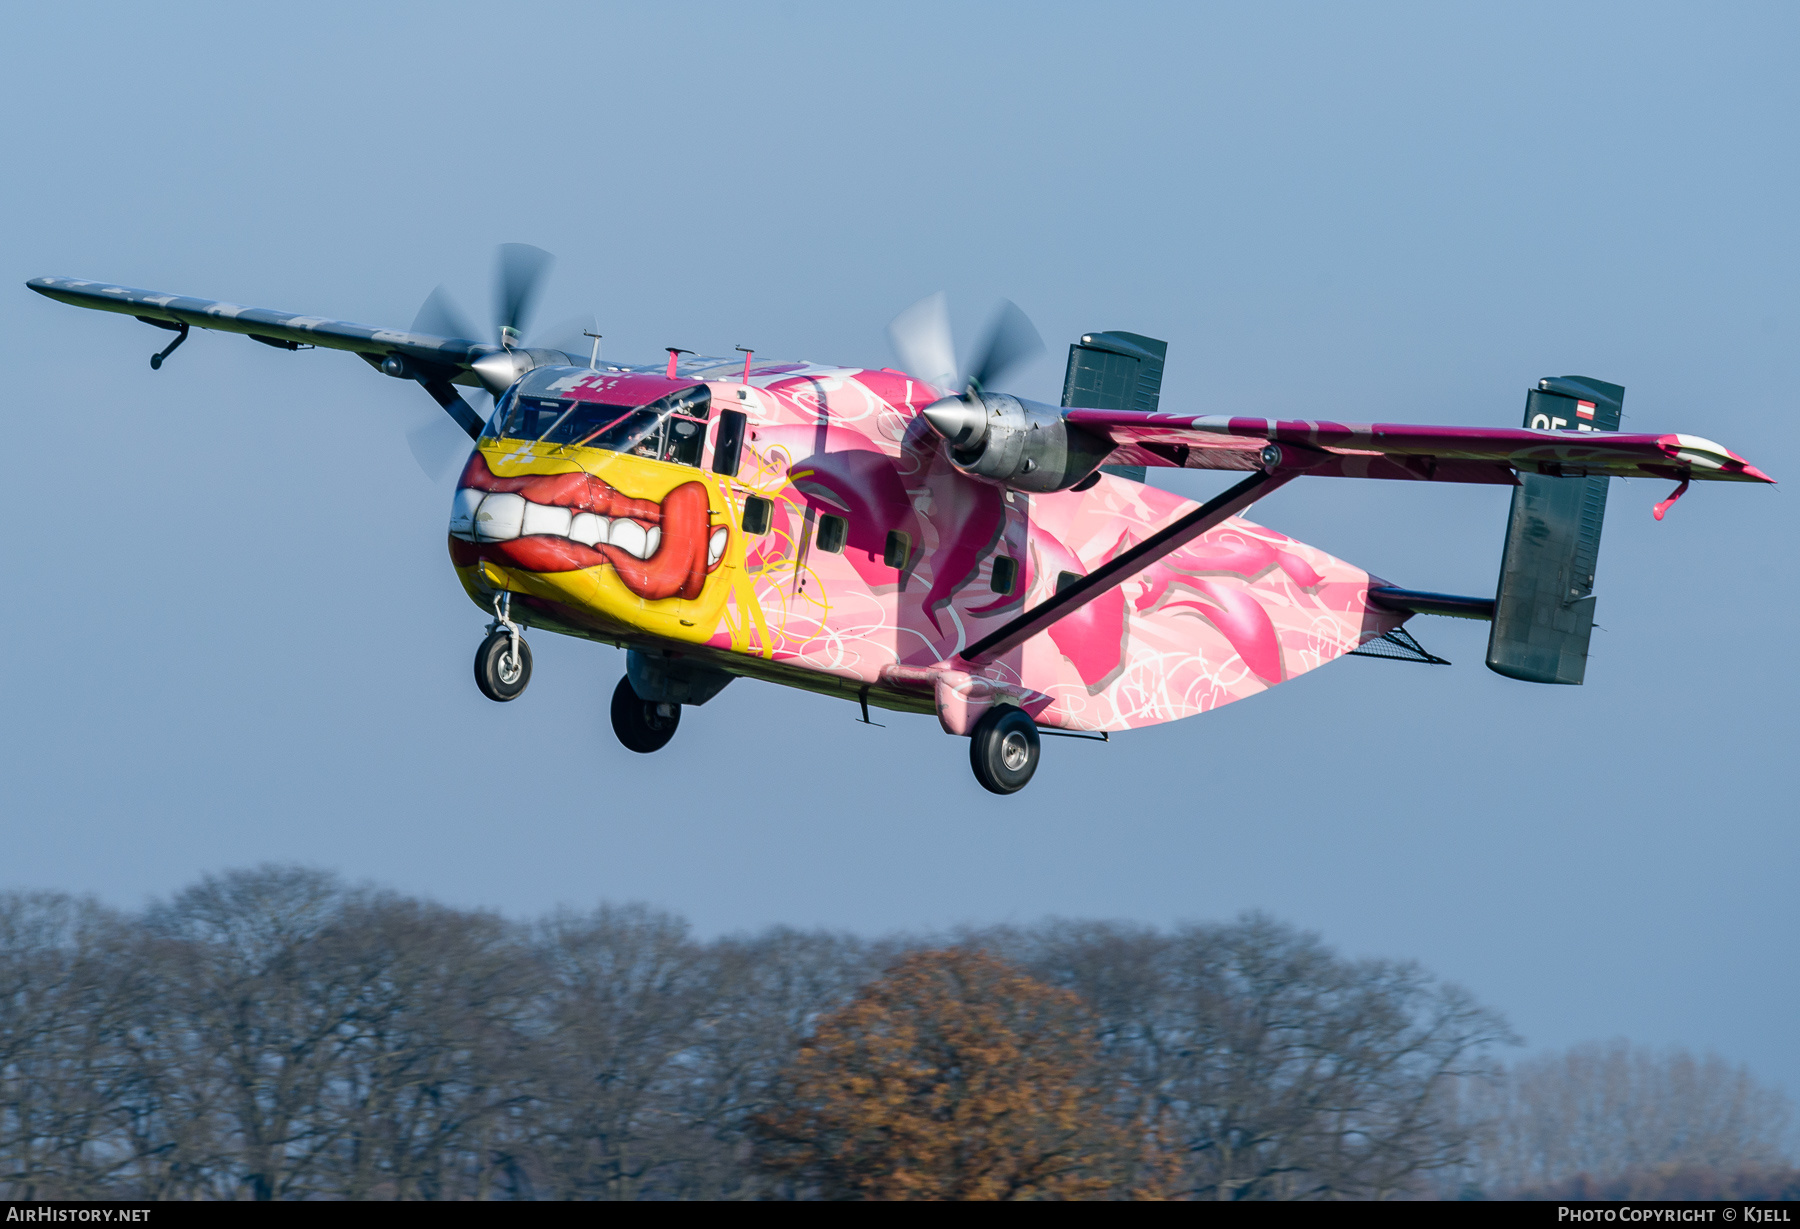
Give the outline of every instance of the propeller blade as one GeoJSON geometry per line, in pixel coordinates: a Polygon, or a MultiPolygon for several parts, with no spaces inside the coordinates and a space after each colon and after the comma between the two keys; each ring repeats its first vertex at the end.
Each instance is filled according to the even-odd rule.
{"type": "Polygon", "coordinates": [[[424,419],[406,432],[407,443],[415,461],[426,478],[435,485],[441,485],[469,455],[470,439],[457,424],[444,414],[434,411],[428,419],[424,419]]]}
{"type": "Polygon", "coordinates": [[[586,365],[592,353],[594,340],[589,334],[599,332],[594,315],[586,314],[571,317],[534,333],[530,347],[559,350],[567,354],[580,365],[586,365]]]}
{"type": "Polygon", "coordinates": [[[889,337],[903,370],[918,379],[945,390],[961,391],[956,376],[957,366],[945,295],[939,292],[914,304],[897,315],[888,326],[889,337]]]}
{"type": "Polygon", "coordinates": [[[990,389],[1011,369],[1043,353],[1045,348],[1040,335],[1022,311],[1009,300],[1003,300],[990,327],[984,344],[970,370],[967,383],[978,389],[990,389]]]}
{"type": "Polygon", "coordinates": [[[522,334],[542,279],[554,258],[542,249],[523,244],[502,244],[499,249],[496,308],[497,324],[501,329],[510,329],[515,334],[522,334]]]}
{"type": "Polygon", "coordinates": [[[444,287],[440,285],[427,297],[412,324],[411,332],[450,339],[473,341],[478,339],[478,335],[450,297],[444,287]]]}

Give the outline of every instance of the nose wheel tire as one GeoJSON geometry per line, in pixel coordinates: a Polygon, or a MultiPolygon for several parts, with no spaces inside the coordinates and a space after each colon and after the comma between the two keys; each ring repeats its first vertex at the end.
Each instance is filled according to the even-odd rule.
{"type": "Polygon", "coordinates": [[[482,693],[491,700],[501,702],[513,700],[525,691],[531,676],[531,655],[529,647],[522,638],[517,640],[517,652],[515,657],[513,636],[505,630],[498,630],[487,636],[478,647],[474,662],[475,681],[482,693]]]}
{"type": "Polygon", "coordinates": [[[972,733],[970,744],[970,758],[975,777],[984,788],[996,794],[1011,794],[1023,788],[1032,778],[1040,758],[1040,740],[1034,721],[1021,708],[1002,704],[991,709],[981,717],[972,733]]]}
{"type": "Polygon", "coordinates": [[[614,692],[611,704],[611,718],[615,733],[625,747],[635,752],[648,754],[661,749],[673,738],[679,723],[681,705],[646,701],[640,698],[631,686],[628,678],[622,678],[614,692]]]}

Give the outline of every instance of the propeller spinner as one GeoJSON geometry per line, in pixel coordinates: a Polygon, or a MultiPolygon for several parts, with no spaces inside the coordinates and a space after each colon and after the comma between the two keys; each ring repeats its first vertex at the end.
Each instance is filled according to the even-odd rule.
{"type": "MultiPolygon", "coordinates": [[[[470,364],[475,374],[489,393],[497,398],[524,373],[546,362],[569,362],[567,348],[552,343],[525,349],[523,340],[541,285],[555,257],[532,245],[508,243],[498,249],[493,333],[499,348],[470,364]]],[[[426,299],[413,323],[413,332],[475,341],[477,332],[441,285],[426,299]]],[[[592,329],[591,317],[559,326],[557,337],[565,332],[579,336],[584,326],[592,329]]]]}
{"type": "MultiPolygon", "coordinates": [[[[499,246],[495,282],[495,306],[493,332],[498,347],[471,363],[471,368],[485,390],[496,398],[528,371],[539,365],[571,361],[563,347],[523,348],[522,341],[544,278],[555,259],[550,253],[530,245],[511,243],[499,246]]],[[[467,450],[467,438],[436,414],[407,433],[408,443],[422,470],[433,480],[442,480],[467,450]]],[[[478,332],[442,285],[428,295],[412,323],[412,332],[464,341],[478,341],[478,332]]],[[[559,326],[557,337],[592,327],[591,317],[559,326]]]]}
{"type": "Polygon", "coordinates": [[[1003,300],[967,368],[958,369],[944,295],[940,293],[918,302],[895,318],[888,328],[894,346],[909,374],[940,387],[963,389],[925,406],[921,416],[948,444],[950,460],[962,471],[1020,490],[1041,492],[1066,489],[1088,478],[1111,450],[1111,442],[1066,425],[1059,409],[991,390],[1010,371],[1045,350],[1040,335],[1017,305],[1003,300]]]}

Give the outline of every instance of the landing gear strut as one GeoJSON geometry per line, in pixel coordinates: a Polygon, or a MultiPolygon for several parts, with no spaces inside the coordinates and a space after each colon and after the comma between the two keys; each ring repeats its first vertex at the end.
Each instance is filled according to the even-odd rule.
{"type": "Polygon", "coordinates": [[[1040,758],[1040,741],[1035,722],[1023,709],[1010,705],[1000,705],[988,710],[977,722],[970,739],[970,757],[975,776],[984,788],[996,794],[1011,794],[1023,788],[1034,774],[1040,758]]]}
{"type": "Polygon", "coordinates": [[[522,694],[529,683],[531,671],[531,653],[521,634],[519,625],[510,619],[510,593],[504,593],[495,599],[495,618],[475,655],[474,674],[479,689],[489,699],[498,702],[510,701],[522,694]]]}
{"type": "Polygon", "coordinates": [[[629,678],[622,678],[614,692],[611,704],[611,717],[614,730],[621,743],[632,751],[646,754],[659,750],[671,740],[679,724],[681,705],[677,703],[647,701],[640,698],[632,687],[629,678]]]}

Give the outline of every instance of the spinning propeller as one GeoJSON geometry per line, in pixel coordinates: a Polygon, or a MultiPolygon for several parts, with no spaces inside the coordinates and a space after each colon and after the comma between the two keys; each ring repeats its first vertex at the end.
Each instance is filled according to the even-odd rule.
{"type": "Polygon", "coordinates": [[[890,324],[890,337],[908,372],[941,388],[955,390],[924,407],[920,416],[946,442],[949,462],[963,473],[1031,494],[1082,488],[1116,445],[1109,437],[1068,424],[1064,409],[995,391],[994,387],[1007,373],[1045,350],[1040,335],[1016,304],[1002,300],[982,342],[965,367],[958,368],[944,298],[940,292],[908,308],[890,324]]]}
{"type": "MultiPolygon", "coordinates": [[[[504,349],[520,348],[526,325],[538,294],[542,280],[554,260],[551,254],[533,246],[522,244],[504,244],[499,247],[495,287],[494,330],[489,335],[504,349]]],[[[412,325],[413,332],[464,340],[479,340],[479,335],[441,284],[426,299],[412,325]]]]}
{"type": "Polygon", "coordinates": [[[1037,329],[1014,303],[1002,299],[981,343],[965,368],[958,366],[945,295],[941,291],[920,301],[896,316],[889,326],[889,336],[906,372],[939,388],[959,390],[927,407],[923,414],[932,427],[956,448],[976,443],[982,433],[986,412],[980,394],[990,390],[1008,372],[1046,350],[1037,329]]]}
{"type": "MultiPolygon", "coordinates": [[[[529,347],[523,340],[544,278],[555,259],[550,253],[531,245],[511,243],[499,246],[494,289],[494,321],[491,336],[498,349],[471,364],[475,374],[491,397],[495,398],[533,366],[546,362],[582,361],[588,354],[587,336],[594,332],[593,316],[578,316],[547,329],[529,347]]],[[[467,452],[468,438],[442,416],[435,413],[406,434],[415,459],[431,480],[440,482],[467,452]]],[[[410,327],[413,333],[466,341],[478,341],[480,334],[441,284],[429,294],[410,327]]]]}

